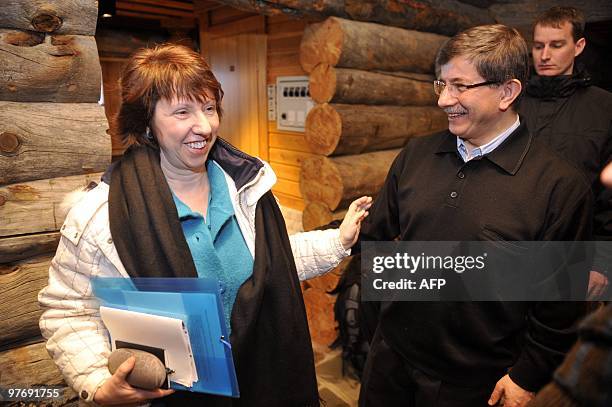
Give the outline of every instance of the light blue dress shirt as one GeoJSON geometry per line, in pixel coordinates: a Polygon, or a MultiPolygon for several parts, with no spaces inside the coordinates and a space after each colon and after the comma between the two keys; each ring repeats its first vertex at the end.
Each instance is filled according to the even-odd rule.
{"type": "Polygon", "coordinates": [[[504,142],[507,138],[515,129],[519,127],[520,123],[519,118],[517,114],[517,118],[513,125],[507,129],[498,136],[488,143],[484,145],[475,148],[469,153],[466,145],[464,140],[458,137],[457,138],[457,148],[460,155],[465,163],[473,159],[478,158],[487,154],[491,152],[504,142]]]}

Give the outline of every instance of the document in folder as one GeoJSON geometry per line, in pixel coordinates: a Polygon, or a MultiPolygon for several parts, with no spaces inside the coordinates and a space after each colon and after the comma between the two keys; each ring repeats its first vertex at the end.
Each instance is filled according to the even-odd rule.
{"type": "Polygon", "coordinates": [[[111,335],[112,350],[116,350],[116,342],[126,342],[163,349],[167,368],[171,369],[173,372],[170,376],[171,381],[175,382],[187,387],[192,387],[194,382],[198,382],[198,378],[188,333],[185,325],[182,319],[162,316],[101,306],[100,315],[111,335]]]}
{"type": "MultiPolygon", "coordinates": [[[[125,311],[154,316],[161,318],[143,318],[142,324],[153,324],[154,328],[140,327],[141,331],[149,329],[150,335],[140,335],[140,339],[149,341],[140,345],[165,349],[168,356],[171,348],[181,353],[179,335],[182,330],[183,346],[191,348],[195,369],[190,386],[188,376],[183,368],[189,361],[188,357],[177,366],[181,368],[181,374],[177,376],[175,367],[169,365],[177,360],[171,356],[168,357],[167,366],[176,372],[169,376],[171,388],[182,390],[237,397],[239,393],[230,345],[219,292],[219,283],[213,279],[157,278],[97,278],[93,280],[94,293],[101,300],[101,314],[109,315],[107,308],[115,310],[110,312],[114,320],[111,324],[117,324],[116,320],[120,318],[121,311],[125,311]],[[161,332],[161,327],[174,333],[161,332]],[[151,338],[156,336],[160,338],[152,343],[151,338]]],[[[135,316],[127,321],[128,327],[121,326],[115,335],[116,327],[107,326],[114,342],[119,332],[123,335],[133,327],[136,320],[142,316],[135,316]]],[[[133,339],[124,338],[120,340],[132,343],[138,343],[133,339]]]]}

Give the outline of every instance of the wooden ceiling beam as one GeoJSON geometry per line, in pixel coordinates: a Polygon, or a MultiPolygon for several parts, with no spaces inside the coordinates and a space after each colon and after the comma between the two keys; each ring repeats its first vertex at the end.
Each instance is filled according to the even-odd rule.
{"type": "Polygon", "coordinates": [[[222,7],[226,7],[226,5],[225,5],[213,0],[194,0],[194,11],[197,13],[202,13],[214,10],[222,7]]]}
{"type": "Polygon", "coordinates": [[[136,12],[144,14],[157,14],[158,16],[175,17],[190,18],[194,17],[194,13],[190,11],[180,10],[156,6],[152,6],[148,5],[135,3],[125,0],[121,0],[116,2],[116,6],[117,12],[121,11],[136,12]]]}
{"type": "Polygon", "coordinates": [[[193,11],[194,9],[193,3],[187,3],[178,1],[168,0],[129,0],[130,3],[134,3],[147,4],[157,6],[188,11],[193,11]]]}
{"type": "Polygon", "coordinates": [[[154,20],[159,21],[165,18],[167,18],[163,15],[134,12],[123,10],[119,10],[119,8],[116,12],[117,17],[118,16],[129,17],[141,19],[154,20]]]}
{"type": "Polygon", "coordinates": [[[171,30],[181,30],[186,31],[196,28],[196,19],[194,18],[185,19],[173,18],[172,19],[168,18],[169,19],[164,19],[160,21],[161,27],[171,30]]]}
{"type": "Polygon", "coordinates": [[[244,11],[273,16],[285,14],[300,18],[305,17],[321,18],[333,16],[359,21],[371,22],[415,30],[437,33],[445,35],[453,35],[469,27],[484,24],[494,23],[493,19],[487,10],[464,3],[458,0],[440,0],[436,1],[420,0],[351,1],[341,0],[321,0],[317,1],[307,0],[218,0],[219,2],[244,11]]]}

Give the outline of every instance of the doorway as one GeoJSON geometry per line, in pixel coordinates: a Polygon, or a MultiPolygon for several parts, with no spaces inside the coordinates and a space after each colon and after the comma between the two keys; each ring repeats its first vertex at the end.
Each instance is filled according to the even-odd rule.
{"type": "Polygon", "coordinates": [[[263,29],[263,16],[257,16],[262,22],[261,26],[256,25],[249,31],[245,32],[239,28],[249,27],[240,20],[221,26],[216,26],[204,36],[203,41],[207,41],[205,55],[215,75],[221,84],[224,92],[224,96],[222,104],[223,114],[219,131],[219,135],[230,143],[248,154],[267,159],[268,151],[266,120],[266,50],[267,45],[266,36],[263,29]]]}

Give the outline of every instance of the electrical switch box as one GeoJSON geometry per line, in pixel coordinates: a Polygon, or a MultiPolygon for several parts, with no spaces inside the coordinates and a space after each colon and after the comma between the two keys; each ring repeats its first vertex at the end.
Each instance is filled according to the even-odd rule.
{"type": "Polygon", "coordinates": [[[280,130],[304,132],[306,116],[314,104],[310,97],[309,86],[309,81],[307,76],[286,76],[277,78],[276,88],[277,128],[280,130]]]}

